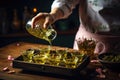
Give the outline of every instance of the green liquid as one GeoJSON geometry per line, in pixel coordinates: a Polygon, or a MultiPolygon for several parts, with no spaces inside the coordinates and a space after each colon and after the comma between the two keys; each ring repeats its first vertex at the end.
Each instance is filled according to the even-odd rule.
{"type": "Polygon", "coordinates": [[[50,45],[52,45],[52,41],[56,36],[56,31],[53,29],[48,29],[34,28],[34,29],[30,27],[26,27],[27,31],[32,35],[38,38],[48,41],[50,45]]]}

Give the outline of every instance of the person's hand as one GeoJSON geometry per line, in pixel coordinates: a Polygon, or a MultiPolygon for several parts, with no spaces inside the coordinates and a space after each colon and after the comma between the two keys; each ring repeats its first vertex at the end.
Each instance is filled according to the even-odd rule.
{"type": "Polygon", "coordinates": [[[32,28],[34,28],[36,24],[42,24],[39,26],[43,26],[41,27],[46,28],[53,23],[54,23],[54,19],[52,15],[48,13],[40,13],[38,14],[34,17],[32,19],[32,28]]]}

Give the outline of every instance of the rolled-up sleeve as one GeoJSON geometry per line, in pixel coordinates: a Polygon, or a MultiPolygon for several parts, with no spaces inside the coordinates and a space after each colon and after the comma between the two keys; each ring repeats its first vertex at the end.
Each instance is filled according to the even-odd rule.
{"type": "Polygon", "coordinates": [[[76,7],[77,3],[78,5],[80,0],[54,0],[53,5],[52,3],[51,9],[58,8],[62,10],[64,14],[64,18],[68,17],[72,12],[72,10],[76,7]]]}

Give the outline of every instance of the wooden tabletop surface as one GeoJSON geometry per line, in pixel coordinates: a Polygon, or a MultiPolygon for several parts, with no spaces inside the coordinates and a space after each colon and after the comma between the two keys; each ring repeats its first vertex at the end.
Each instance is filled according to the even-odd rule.
{"type": "MultiPolygon", "coordinates": [[[[21,52],[27,49],[32,48],[46,47],[46,45],[32,43],[20,42],[15,42],[17,43],[12,43],[8,45],[1,48],[0,49],[0,80],[28,80],[26,79],[33,80],[66,80],[70,79],[73,80],[77,80],[77,79],[69,77],[62,76],[60,75],[56,75],[43,73],[39,73],[39,74],[35,72],[26,72],[21,69],[17,69],[12,67],[11,64],[12,61],[8,60],[8,56],[12,56],[14,58],[19,57],[17,56],[21,55],[21,52]],[[4,69],[6,68],[6,66],[8,70],[9,69],[8,71],[2,70],[4,69]],[[12,73],[9,72],[12,71],[16,71],[12,73]]],[[[80,80],[82,79],[83,80],[120,80],[120,74],[118,73],[110,72],[110,71],[106,73],[105,74],[106,77],[104,78],[100,78],[96,77],[95,69],[99,67],[97,66],[95,66],[90,63],[89,66],[89,68],[86,68],[83,72],[83,74],[86,74],[82,76],[81,79],[79,79],[80,80]],[[93,73],[95,74],[92,74],[93,73]],[[89,78],[86,78],[87,77],[89,78]]],[[[53,48],[58,49],[63,49],[65,48],[59,47],[54,46],[53,48]]],[[[70,50],[72,50],[71,48],[70,50]]]]}

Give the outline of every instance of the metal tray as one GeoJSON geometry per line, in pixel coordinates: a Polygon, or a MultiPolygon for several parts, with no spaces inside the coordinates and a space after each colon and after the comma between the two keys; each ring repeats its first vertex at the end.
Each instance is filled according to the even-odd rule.
{"type": "Polygon", "coordinates": [[[84,58],[80,64],[78,62],[78,66],[75,68],[68,68],[61,66],[54,66],[46,64],[42,64],[34,63],[27,62],[23,60],[23,56],[21,55],[19,56],[15,59],[13,61],[13,68],[17,68],[25,70],[33,71],[40,72],[49,73],[61,75],[70,76],[75,76],[80,74],[81,70],[82,70],[89,64],[90,60],[89,56],[85,55],[84,58]]]}

